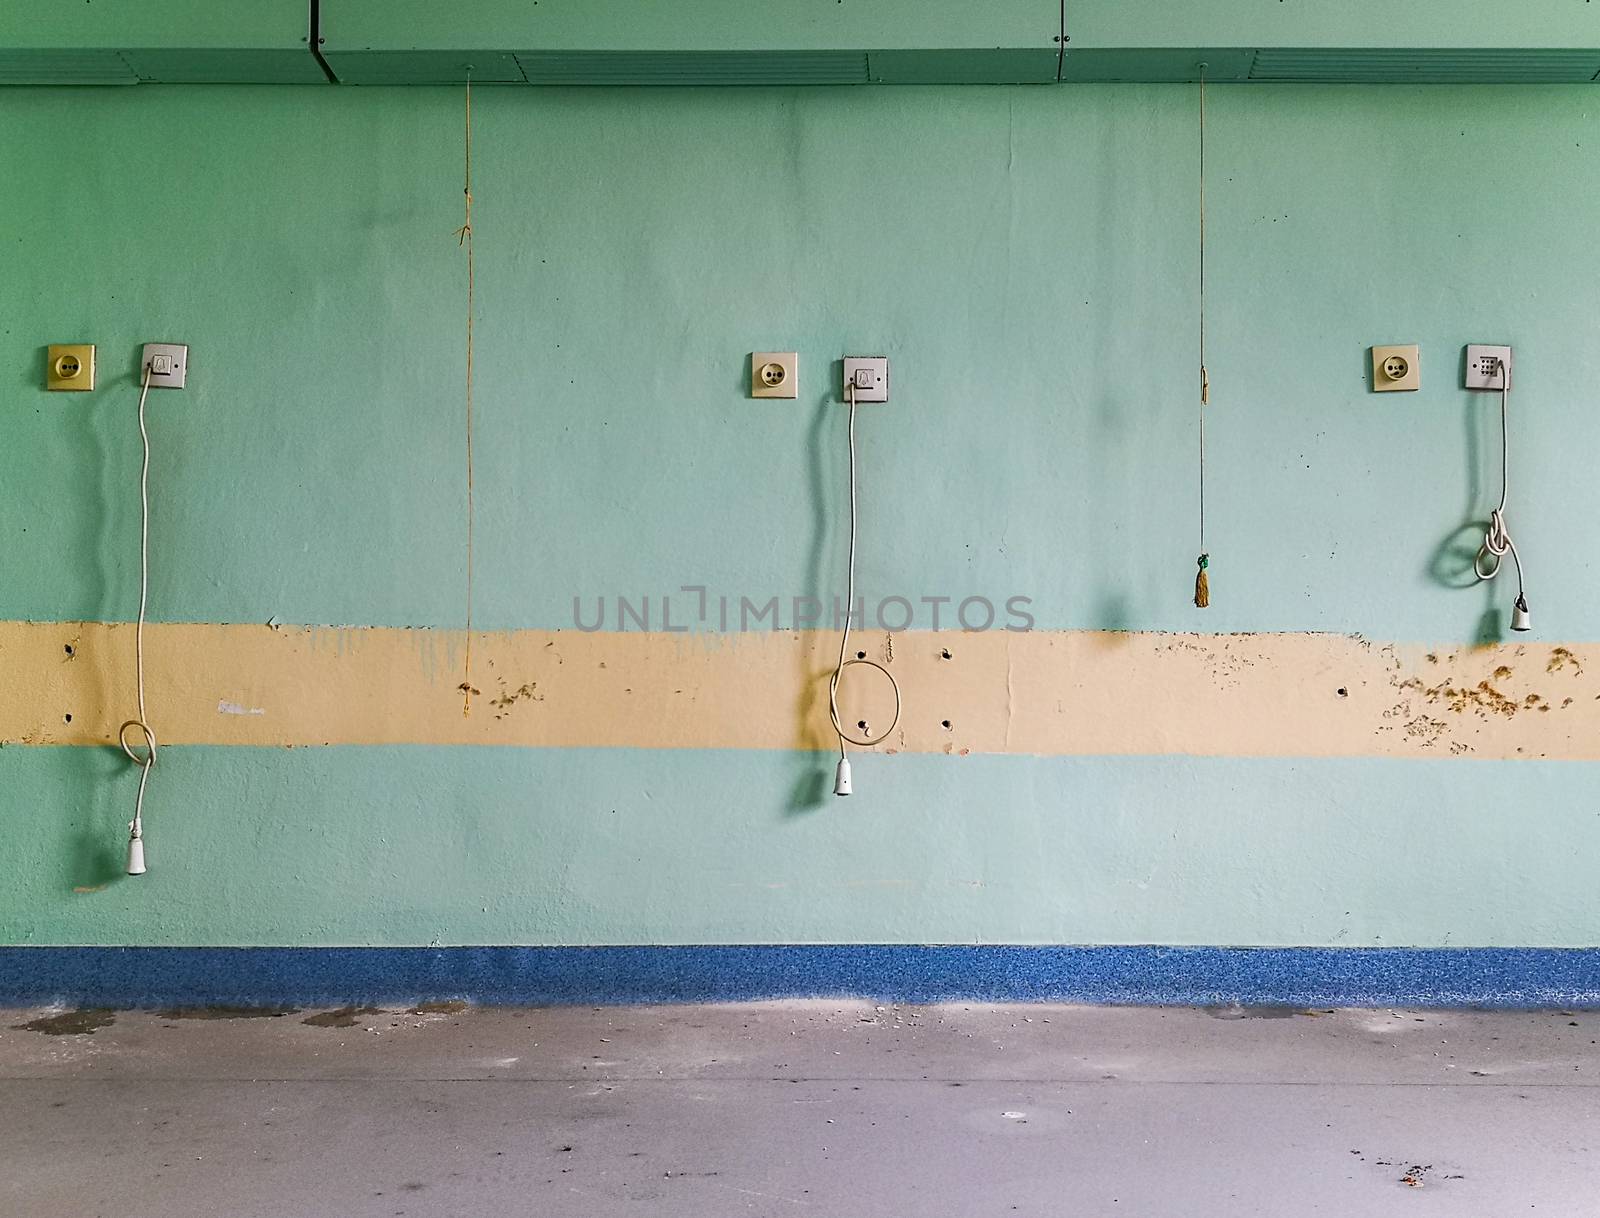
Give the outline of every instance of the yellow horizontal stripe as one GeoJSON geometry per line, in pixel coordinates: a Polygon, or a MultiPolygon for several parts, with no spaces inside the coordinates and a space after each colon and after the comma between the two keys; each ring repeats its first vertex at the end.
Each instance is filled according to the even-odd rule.
{"type": "MultiPolygon", "coordinates": [[[[905,694],[905,715],[881,751],[1057,755],[1146,754],[1600,759],[1600,657],[1591,665],[1583,647],[1548,644],[1446,649],[1376,644],[1345,636],[1314,634],[1195,635],[1146,633],[862,632],[851,645],[892,668],[905,694]]],[[[709,634],[522,631],[474,635],[474,710],[461,714],[461,633],[427,629],[170,624],[146,627],[149,718],[162,743],[273,746],[356,744],[474,744],[552,747],[815,749],[832,747],[826,680],[837,654],[837,635],[828,632],[709,634]]],[[[126,624],[0,622],[0,742],[105,746],[134,711],[133,627],[126,624]]],[[[845,719],[881,732],[893,704],[882,676],[865,666],[848,670],[841,697],[845,719]]]]}

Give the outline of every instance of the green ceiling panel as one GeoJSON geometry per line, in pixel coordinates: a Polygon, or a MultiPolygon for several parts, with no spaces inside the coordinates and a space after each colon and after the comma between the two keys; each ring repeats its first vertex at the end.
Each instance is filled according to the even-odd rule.
{"type": "Polygon", "coordinates": [[[1199,64],[1204,63],[1206,78],[1213,81],[1248,81],[1257,54],[1252,48],[1196,47],[1105,48],[1080,52],[1073,37],[1063,70],[1063,80],[1070,83],[1169,82],[1191,81],[1197,78],[1199,64]]]}
{"type": "Polygon", "coordinates": [[[144,81],[182,83],[326,83],[326,76],[309,50],[310,0],[118,0],[99,3],[14,1],[0,8],[0,84],[130,84],[144,81]]]}
{"type": "Polygon", "coordinates": [[[115,51],[103,49],[25,48],[3,47],[0,51],[0,85],[98,85],[139,83],[139,77],[123,57],[115,51]]]}
{"type": "Polygon", "coordinates": [[[1600,4],[1582,0],[1108,0],[860,0],[311,0],[99,0],[26,4],[0,5],[0,84],[62,85],[167,82],[325,83],[327,76],[310,47],[316,20],[321,53],[340,83],[355,84],[513,83],[543,85],[793,85],[1193,81],[1203,69],[1211,80],[1244,82],[1587,83],[1600,78],[1600,4]]]}
{"type": "Polygon", "coordinates": [[[869,81],[867,58],[862,51],[679,51],[668,54],[632,51],[563,52],[559,51],[519,52],[516,57],[529,83],[552,85],[636,85],[659,86],[789,84],[861,84],[869,81]]]}
{"type": "Polygon", "coordinates": [[[347,73],[337,73],[340,83],[360,85],[436,84],[460,83],[469,76],[478,83],[525,83],[524,72],[515,55],[508,52],[478,47],[422,50],[375,50],[363,52],[358,58],[359,70],[347,73]]]}
{"type": "Polygon", "coordinates": [[[1196,79],[1203,62],[1208,80],[1359,82],[1590,82],[1600,71],[1600,5],[1580,0],[1241,0],[1070,0],[1065,11],[1069,47],[1062,78],[1068,81],[1179,81],[1196,79]]]}
{"type": "Polygon", "coordinates": [[[873,51],[869,56],[870,77],[874,83],[906,84],[951,83],[957,84],[984,83],[1024,84],[1055,80],[1058,64],[1058,51],[1052,47],[1031,49],[974,49],[957,51],[934,49],[873,51]]]}
{"type": "Polygon", "coordinates": [[[448,6],[432,0],[321,0],[322,52],[341,83],[464,80],[469,62],[474,80],[497,79],[568,85],[687,85],[909,83],[1044,83],[1056,80],[1060,0],[676,0],[457,0],[448,6]],[[480,63],[485,46],[513,56],[521,72],[486,76],[480,63]]]}
{"type": "Polygon", "coordinates": [[[1385,47],[1438,48],[1483,47],[1559,48],[1583,45],[1572,40],[1600,28],[1600,12],[1583,0],[1069,0],[1066,12],[1071,49],[1204,46],[1385,47]]]}

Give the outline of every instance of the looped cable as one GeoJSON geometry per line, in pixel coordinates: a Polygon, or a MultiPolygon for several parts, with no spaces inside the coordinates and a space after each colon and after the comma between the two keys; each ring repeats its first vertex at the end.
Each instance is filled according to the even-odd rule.
{"type": "Polygon", "coordinates": [[[123,723],[119,729],[118,742],[125,755],[135,764],[147,769],[155,763],[159,746],[153,730],[140,719],[132,719],[123,723]],[[144,737],[143,746],[145,751],[142,755],[136,751],[138,744],[130,744],[127,734],[130,728],[138,728],[144,737]]]}
{"type": "Polygon", "coordinates": [[[1506,528],[1502,510],[1497,508],[1491,511],[1490,523],[1480,547],[1474,558],[1474,569],[1478,579],[1485,581],[1494,579],[1498,574],[1504,555],[1511,552],[1515,557],[1515,546],[1506,528]],[[1493,565],[1486,571],[1483,566],[1486,556],[1494,559],[1493,565]]]}
{"type": "Polygon", "coordinates": [[[873,660],[862,658],[853,658],[845,661],[836,669],[829,683],[830,720],[841,741],[859,747],[871,747],[887,739],[894,731],[901,713],[901,692],[896,680],[885,666],[873,660]],[[844,669],[857,665],[875,668],[887,677],[894,694],[894,713],[892,721],[883,732],[875,736],[860,738],[849,735],[843,726],[837,700],[837,693],[844,669]]]}
{"type": "Polygon", "coordinates": [[[1502,359],[1497,362],[1500,378],[1500,406],[1502,441],[1502,492],[1498,506],[1491,511],[1489,524],[1482,543],[1474,558],[1474,571],[1479,581],[1490,581],[1498,575],[1505,555],[1509,553],[1513,560],[1518,580],[1518,604],[1525,605],[1525,589],[1523,585],[1523,572],[1518,551],[1505,523],[1504,514],[1509,491],[1509,447],[1508,416],[1509,370],[1502,359]]]}

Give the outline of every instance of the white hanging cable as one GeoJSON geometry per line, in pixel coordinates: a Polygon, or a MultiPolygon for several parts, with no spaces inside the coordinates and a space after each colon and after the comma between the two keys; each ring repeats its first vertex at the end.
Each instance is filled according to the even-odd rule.
{"type": "Polygon", "coordinates": [[[138,419],[143,451],[140,482],[141,503],[140,592],[135,638],[138,717],[122,724],[119,730],[119,744],[130,760],[141,768],[134,815],[130,828],[127,872],[131,875],[143,874],[145,869],[142,833],[142,811],[147,781],[156,757],[158,747],[155,734],[148,725],[145,696],[143,639],[148,593],[148,549],[149,515],[148,479],[150,450],[145,414],[145,406],[152,372],[151,365],[147,362],[138,405],[138,419]],[[138,728],[143,737],[143,755],[128,740],[129,728],[138,728]]]}
{"type": "Polygon", "coordinates": [[[1490,513],[1490,523],[1481,546],[1474,558],[1474,569],[1479,581],[1493,580],[1499,573],[1503,558],[1508,552],[1512,558],[1517,575],[1518,589],[1512,617],[1512,630],[1527,631],[1531,624],[1525,593],[1523,569],[1516,546],[1509,533],[1504,518],[1509,488],[1509,442],[1508,419],[1509,370],[1503,359],[1497,362],[1501,381],[1500,409],[1502,440],[1502,491],[1498,507],[1490,513]],[[1491,558],[1494,562],[1485,569],[1486,560],[1491,558]]]}
{"type": "Polygon", "coordinates": [[[829,682],[830,719],[839,741],[840,757],[836,773],[835,795],[852,795],[852,780],[846,744],[869,748],[887,739],[897,725],[901,710],[901,691],[895,678],[885,666],[863,656],[847,659],[851,619],[855,601],[855,561],[857,530],[855,423],[856,402],[853,383],[847,379],[845,388],[849,411],[848,437],[849,443],[849,495],[850,517],[847,577],[847,594],[838,662],[829,682]],[[895,702],[893,720],[880,734],[859,739],[849,736],[843,726],[838,703],[838,689],[845,669],[857,665],[875,668],[886,676],[893,690],[895,702]]]}

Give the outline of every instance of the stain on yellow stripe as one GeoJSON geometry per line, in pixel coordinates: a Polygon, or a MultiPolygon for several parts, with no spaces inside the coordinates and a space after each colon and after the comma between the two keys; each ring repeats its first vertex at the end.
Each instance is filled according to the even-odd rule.
{"type": "MultiPolygon", "coordinates": [[[[1578,646],[1530,645],[1448,649],[1374,644],[1346,636],[1311,634],[1199,635],[1091,632],[859,634],[859,648],[893,668],[905,694],[903,722],[881,751],[1063,755],[1150,754],[1600,759],[1600,663],[1578,646]]],[[[469,719],[460,714],[458,653],[465,636],[427,629],[171,624],[147,627],[149,711],[161,743],[275,746],[408,743],[576,747],[791,749],[832,747],[825,691],[838,636],[824,632],[727,635],[526,631],[474,635],[475,680],[482,693],[469,719]]],[[[106,745],[133,710],[133,629],[127,624],[2,622],[0,628],[0,739],[7,743],[106,745]]],[[[852,668],[842,689],[845,719],[880,731],[893,706],[887,684],[868,667],[852,668]]]]}

